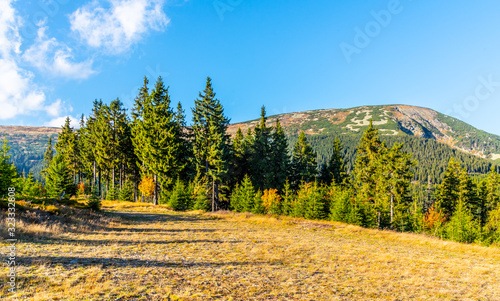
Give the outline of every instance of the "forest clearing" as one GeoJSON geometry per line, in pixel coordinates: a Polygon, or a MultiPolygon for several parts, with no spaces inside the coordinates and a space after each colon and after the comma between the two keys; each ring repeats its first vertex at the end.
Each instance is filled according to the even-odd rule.
{"type": "MultiPolygon", "coordinates": [[[[67,215],[71,212],[72,223],[17,223],[24,236],[18,243],[18,290],[14,295],[7,297],[5,288],[0,290],[0,298],[12,300],[300,300],[500,300],[500,250],[496,247],[485,247],[442,240],[424,235],[367,229],[352,225],[326,221],[312,221],[290,217],[257,215],[224,211],[215,213],[193,212],[175,212],[162,205],[104,201],[102,214],[65,206],[59,208],[67,215]]],[[[27,213],[37,214],[35,209],[27,213]]]]}

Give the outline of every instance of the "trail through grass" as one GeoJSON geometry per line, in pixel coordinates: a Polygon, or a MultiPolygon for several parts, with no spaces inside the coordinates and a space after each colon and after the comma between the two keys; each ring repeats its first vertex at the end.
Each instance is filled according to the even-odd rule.
{"type": "MultiPolygon", "coordinates": [[[[107,224],[90,231],[72,231],[39,238],[26,239],[18,244],[18,291],[12,300],[260,300],[500,300],[500,249],[459,244],[413,234],[403,234],[384,231],[369,230],[343,224],[227,213],[212,214],[192,213],[175,213],[164,208],[138,204],[104,202],[104,209],[117,217],[107,224]]],[[[7,297],[5,281],[2,279],[0,299],[7,297]]],[[[3,276],[8,269],[3,268],[3,276]]]]}

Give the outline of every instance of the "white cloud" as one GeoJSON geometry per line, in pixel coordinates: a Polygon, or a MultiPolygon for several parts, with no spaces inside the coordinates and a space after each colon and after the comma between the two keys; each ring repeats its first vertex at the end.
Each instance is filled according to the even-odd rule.
{"type": "Polygon", "coordinates": [[[12,0],[0,0],[0,53],[1,57],[10,57],[14,53],[19,53],[20,51],[21,40],[18,29],[21,24],[21,20],[16,14],[14,9],[11,4],[12,4],[12,0]]]}
{"type": "Polygon", "coordinates": [[[52,117],[59,116],[60,116],[63,109],[62,103],[63,102],[59,99],[53,103],[49,105],[44,108],[48,115],[52,117]]]}
{"type": "Polygon", "coordinates": [[[32,82],[33,75],[30,72],[20,69],[14,61],[3,58],[0,61],[0,119],[7,119],[15,117],[16,115],[29,113],[31,111],[41,110],[45,101],[45,96],[43,92],[38,89],[32,82]]]}
{"type": "Polygon", "coordinates": [[[55,76],[59,76],[74,79],[85,79],[96,72],[92,69],[92,60],[88,60],[78,63],[73,62],[72,49],[59,42],[54,38],[48,38],[45,32],[47,28],[42,25],[38,30],[38,35],[34,44],[23,53],[23,58],[28,62],[40,70],[51,74],[55,76]]]}
{"type": "Polygon", "coordinates": [[[67,117],[71,118],[70,119],[70,125],[74,128],[76,129],[79,128],[79,120],[76,118],[72,116],[62,116],[53,119],[48,122],[45,123],[44,126],[51,127],[62,127],[64,124],[67,117]]]}
{"type": "MultiPolygon", "coordinates": [[[[22,41],[19,32],[22,21],[13,7],[14,0],[0,0],[0,116],[0,120],[6,120],[15,118],[21,115],[35,115],[40,112],[43,112],[50,116],[60,116],[61,112],[65,111],[64,104],[60,99],[52,103],[48,103],[44,92],[42,88],[34,82],[34,74],[20,66],[20,62],[24,56],[20,50],[22,41]]],[[[86,63],[76,64],[71,61],[71,51],[67,48],[65,48],[54,39],[47,39],[43,40],[44,34],[44,29],[41,29],[39,38],[30,49],[40,46],[42,51],[35,55],[34,50],[30,53],[37,58],[36,64],[43,64],[48,56],[48,50],[54,50],[53,69],[56,74],[77,78],[81,75],[74,74],[75,70],[82,74],[88,73],[88,69],[86,63]]]]}
{"type": "Polygon", "coordinates": [[[107,53],[114,54],[118,54],[128,51],[130,47],[141,40],[147,32],[151,30],[160,31],[164,29],[170,21],[165,14],[163,10],[164,0],[106,0],[109,4],[109,8],[104,8],[98,1],[94,1],[84,6],[77,9],[70,17],[71,29],[75,32],[91,47],[104,49],[107,53]]]}
{"type": "Polygon", "coordinates": [[[0,0],[0,109],[0,119],[9,119],[21,114],[27,114],[39,110],[44,110],[45,95],[33,82],[33,74],[30,72],[19,67],[18,63],[18,59],[20,52],[21,39],[19,33],[19,27],[21,23],[21,19],[16,14],[15,10],[13,9],[11,0],[0,0]]]}

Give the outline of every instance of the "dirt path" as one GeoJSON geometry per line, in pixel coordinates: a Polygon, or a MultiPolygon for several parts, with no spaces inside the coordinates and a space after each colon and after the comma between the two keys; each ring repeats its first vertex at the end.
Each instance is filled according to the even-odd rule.
{"type": "Polygon", "coordinates": [[[297,220],[226,214],[219,215],[181,214],[148,207],[136,208],[132,205],[127,208],[116,208],[109,206],[105,209],[114,213],[122,219],[97,231],[85,233],[66,233],[56,238],[19,243],[20,277],[17,299],[46,300],[174,300],[179,297],[185,300],[457,300],[500,300],[500,250],[446,242],[411,234],[401,234],[363,229],[339,224],[315,223],[297,220]]]}

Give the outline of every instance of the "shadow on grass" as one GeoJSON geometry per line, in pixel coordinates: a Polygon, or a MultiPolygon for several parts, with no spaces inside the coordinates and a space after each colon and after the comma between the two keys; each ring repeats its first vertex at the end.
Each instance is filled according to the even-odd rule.
{"type": "Polygon", "coordinates": [[[180,240],[156,240],[150,241],[146,240],[142,241],[136,240],[98,240],[76,239],[58,238],[54,238],[46,237],[48,238],[43,238],[33,241],[33,243],[40,244],[53,244],[57,245],[62,244],[67,244],[84,245],[91,246],[114,245],[133,245],[156,244],[183,244],[206,243],[214,244],[231,243],[239,243],[242,241],[230,240],[226,241],[222,240],[210,240],[206,239],[196,240],[188,240],[184,239],[180,240]]]}
{"type": "MultiPolygon", "coordinates": [[[[223,232],[234,231],[234,229],[174,229],[152,228],[120,228],[106,227],[105,231],[115,232],[119,232],[119,234],[127,234],[146,233],[144,234],[151,233],[171,233],[192,232],[208,233],[217,232],[223,232]]],[[[110,235],[115,235],[118,233],[110,233],[110,235]]]]}
{"type": "Polygon", "coordinates": [[[105,212],[107,213],[121,218],[126,220],[130,220],[136,222],[140,221],[145,222],[197,222],[209,220],[213,220],[213,218],[209,218],[196,215],[182,215],[182,213],[175,214],[173,213],[162,214],[156,213],[129,212],[128,212],[105,212]]]}
{"type": "Polygon", "coordinates": [[[80,266],[101,266],[102,268],[113,267],[169,267],[176,268],[199,267],[206,267],[239,266],[279,265],[283,264],[279,261],[257,261],[253,262],[249,261],[237,262],[174,262],[154,260],[129,259],[111,258],[96,258],[92,257],[88,258],[61,256],[63,257],[54,257],[46,256],[30,257],[18,257],[18,261],[20,265],[28,266],[39,265],[62,265],[68,268],[72,268],[80,266]]]}

